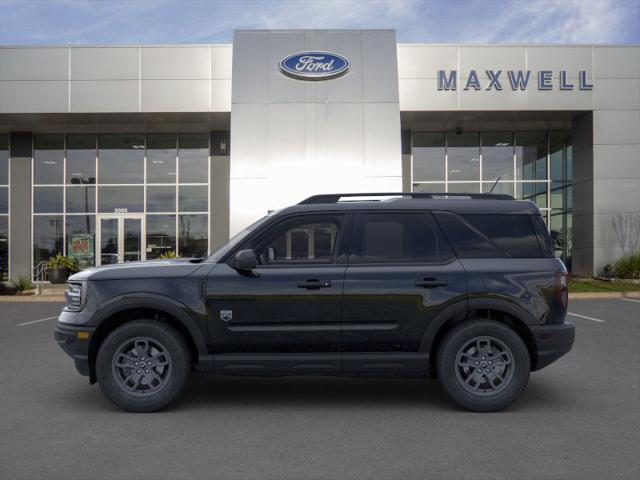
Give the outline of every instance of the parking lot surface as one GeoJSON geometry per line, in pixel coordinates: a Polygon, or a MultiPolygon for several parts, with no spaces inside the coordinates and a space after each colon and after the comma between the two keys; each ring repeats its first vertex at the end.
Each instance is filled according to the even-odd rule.
{"type": "Polygon", "coordinates": [[[321,378],[304,377],[267,379],[193,376],[186,391],[169,410],[152,414],[134,414],[122,412],[105,399],[98,385],[89,386],[87,379],[77,374],[70,359],[56,345],[51,335],[60,303],[0,303],[0,478],[5,479],[307,479],[465,479],[640,479],[640,301],[616,300],[571,300],[570,309],[577,328],[575,349],[556,363],[534,374],[523,396],[505,412],[482,414],[461,411],[445,398],[436,381],[321,378]]]}

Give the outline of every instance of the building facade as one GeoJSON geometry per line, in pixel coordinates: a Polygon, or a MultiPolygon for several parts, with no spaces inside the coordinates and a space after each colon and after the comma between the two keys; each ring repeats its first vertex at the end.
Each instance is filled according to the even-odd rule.
{"type": "Polygon", "coordinates": [[[450,192],[498,192],[537,202],[554,237],[557,253],[577,274],[593,275],[620,256],[640,247],[640,46],[536,45],[445,45],[397,44],[393,30],[311,30],[235,31],[233,45],[163,46],[128,46],[0,47],[0,266],[5,277],[32,276],[40,263],[58,253],[76,258],[81,266],[157,258],[162,255],[203,256],[262,215],[317,193],[405,191],[450,192]]]}

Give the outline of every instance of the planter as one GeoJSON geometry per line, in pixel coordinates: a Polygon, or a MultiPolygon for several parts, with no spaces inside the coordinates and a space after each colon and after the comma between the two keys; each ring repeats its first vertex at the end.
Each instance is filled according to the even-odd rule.
{"type": "Polygon", "coordinates": [[[57,268],[53,268],[48,270],[48,278],[50,283],[55,284],[62,284],[66,283],[69,276],[68,268],[64,267],[59,267],[57,268]]]}

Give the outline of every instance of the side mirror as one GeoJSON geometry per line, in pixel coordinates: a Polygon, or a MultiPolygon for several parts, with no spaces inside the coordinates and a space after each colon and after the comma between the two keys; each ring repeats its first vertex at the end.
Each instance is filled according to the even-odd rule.
{"type": "Polygon", "coordinates": [[[255,253],[253,249],[245,249],[237,252],[232,262],[231,263],[231,267],[237,270],[242,271],[251,271],[258,267],[258,263],[257,258],[255,253]]]}

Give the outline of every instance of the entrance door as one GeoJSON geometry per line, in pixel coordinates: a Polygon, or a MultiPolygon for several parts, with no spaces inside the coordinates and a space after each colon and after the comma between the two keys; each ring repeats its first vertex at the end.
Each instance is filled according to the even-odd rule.
{"type": "Polygon", "coordinates": [[[112,216],[101,216],[98,233],[99,249],[97,264],[102,265],[144,260],[146,256],[144,247],[143,222],[141,215],[114,215],[112,216]]]}

